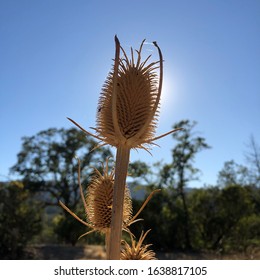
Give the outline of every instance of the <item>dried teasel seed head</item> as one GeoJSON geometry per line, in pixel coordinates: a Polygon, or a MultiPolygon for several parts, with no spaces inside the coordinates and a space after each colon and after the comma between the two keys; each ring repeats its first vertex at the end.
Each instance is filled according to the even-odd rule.
{"type": "MultiPolygon", "coordinates": [[[[108,171],[108,161],[103,169],[103,175],[95,168],[95,175],[87,189],[86,198],[86,214],[88,222],[94,230],[96,230],[105,233],[109,230],[111,224],[112,212],[113,191],[114,181],[114,170],[110,174],[108,171]]],[[[123,226],[127,226],[132,217],[132,202],[129,190],[126,185],[125,190],[124,202],[123,217],[123,226]]]]}
{"type": "Polygon", "coordinates": [[[140,47],[137,51],[137,57],[135,62],[133,50],[131,48],[131,58],[128,58],[125,51],[120,45],[119,40],[115,36],[116,48],[115,61],[113,69],[108,75],[103,87],[99,101],[97,116],[97,126],[96,130],[100,139],[109,144],[116,147],[121,145],[125,145],[130,148],[144,148],[143,144],[150,144],[154,136],[157,121],[158,111],[162,85],[162,54],[155,41],[154,44],[157,48],[159,52],[160,60],[155,62],[147,63],[151,55],[147,57],[144,61],[141,61],[141,54],[144,41],[142,42],[140,47]],[[155,70],[159,67],[160,73],[159,78],[155,70]],[[120,49],[123,53],[123,57],[120,57],[120,49]]]}
{"type": "Polygon", "coordinates": [[[116,147],[137,148],[142,148],[148,151],[146,145],[154,144],[154,141],[166,136],[176,131],[181,130],[181,128],[175,129],[156,137],[154,135],[157,123],[159,112],[159,104],[162,90],[163,72],[163,59],[161,51],[156,42],[152,42],[159,52],[159,60],[148,63],[151,55],[142,61],[141,54],[145,39],[141,44],[139,50],[136,50],[137,58],[135,59],[133,50],[131,47],[131,57],[129,58],[124,50],[120,45],[119,39],[115,36],[116,49],[113,69],[109,73],[103,86],[99,100],[97,115],[97,127],[93,129],[97,132],[93,134],[86,130],[75,121],[68,117],[68,119],[87,134],[101,141],[101,143],[98,147],[108,144],[116,147]],[[120,50],[124,54],[120,58],[120,50]],[[157,75],[156,69],[159,69],[159,74],[157,75]]]}
{"type": "Polygon", "coordinates": [[[124,248],[121,252],[121,256],[120,259],[123,260],[156,260],[155,255],[155,254],[152,250],[148,250],[148,249],[151,245],[152,244],[144,245],[142,244],[146,236],[150,230],[148,230],[145,234],[142,232],[140,237],[137,243],[136,242],[131,235],[131,240],[132,244],[130,245],[126,242],[124,240],[124,248]]]}

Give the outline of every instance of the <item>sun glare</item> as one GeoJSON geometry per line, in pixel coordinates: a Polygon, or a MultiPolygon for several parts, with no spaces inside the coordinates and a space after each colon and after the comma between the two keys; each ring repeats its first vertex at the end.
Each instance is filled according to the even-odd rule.
{"type": "Polygon", "coordinates": [[[161,118],[163,118],[163,116],[167,116],[172,109],[173,111],[175,104],[176,106],[176,99],[177,93],[175,80],[172,78],[172,74],[170,72],[164,71],[164,75],[162,91],[161,102],[161,118]]]}

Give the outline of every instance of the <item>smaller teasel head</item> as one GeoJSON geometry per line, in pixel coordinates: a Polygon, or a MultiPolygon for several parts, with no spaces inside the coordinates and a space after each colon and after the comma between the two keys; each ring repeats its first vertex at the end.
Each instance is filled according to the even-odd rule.
{"type": "Polygon", "coordinates": [[[160,49],[154,41],[154,45],[158,49],[160,60],[148,63],[151,55],[143,61],[141,56],[144,40],[138,50],[136,50],[137,58],[135,59],[133,50],[131,47],[131,57],[129,58],[124,50],[120,45],[118,38],[115,36],[116,51],[113,69],[108,75],[103,87],[99,101],[97,116],[97,126],[96,130],[99,138],[106,143],[116,147],[124,145],[130,148],[144,148],[144,144],[150,144],[154,136],[157,120],[162,86],[163,68],[163,61],[160,49]],[[160,68],[159,78],[155,69],[160,68]],[[122,50],[123,56],[119,57],[122,50]]]}
{"type": "MultiPolygon", "coordinates": [[[[108,159],[106,165],[103,169],[103,175],[96,169],[94,169],[95,174],[90,184],[87,189],[86,198],[86,208],[85,206],[87,220],[90,225],[94,229],[101,232],[106,233],[110,227],[112,215],[113,190],[114,182],[114,169],[109,174],[108,169],[108,159]]],[[[132,217],[132,202],[129,189],[126,185],[125,190],[123,216],[123,225],[127,226],[132,217]]]]}
{"type": "Polygon", "coordinates": [[[151,245],[152,244],[144,245],[143,242],[150,230],[148,230],[145,234],[142,232],[138,242],[135,241],[132,235],[131,236],[131,245],[124,241],[124,247],[122,251],[121,252],[121,260],[156,260],[155,255],[155,253],[151,250],[148,249],[151,245]]]}
{"type": "MultiPolygon", "coordinates": [[[[98,169],[94,168],[94,173],[91,181],[86,191],[86,195],[84,195],[83,189],[81,184],[80,173],[80,161],[78,158],[78,180],[80,189],[80,193],[81,197],[84,207],[86,216],[85,220],[80,218],[71,210],[63,203],[59,201],[60,205],[69,213],[76,219],[83,224],[91,229],[91,230],[83,234],[79,238],[96,231],[106,234],[110,230],[112,215],[113,190],[114,186],[114,168],[109,174],[108,167],[108,158],[105,163],[105,165],[102,164],[103,171],[102,169],[101,173],[98,169]]],[[[123,230],[124,230],[130,233],[127,226],[139,220],[134,219],[138,215],[132,216],[132,201],[129,189],[125,185],[125,190],[123,212],[123,222],[122,220],[123,230]]]]}

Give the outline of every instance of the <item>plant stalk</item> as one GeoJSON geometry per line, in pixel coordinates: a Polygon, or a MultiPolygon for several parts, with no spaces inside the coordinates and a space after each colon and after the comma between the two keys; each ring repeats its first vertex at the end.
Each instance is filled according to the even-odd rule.
{"type": "Polygon", "coordinates": [[[116,157],[115,176],[113,195],[112,214],[111,223],[111,227],[110,240],[108,248],[108,260],[120,260],[121,242],[122,235],[123,215],[124,199],[127,173],[129,162],[130,152],[130,148],[121,145],[117,149],[116,157]]]}
{"type": "Polygon", "coordinates": [[[108,229],[105,235],[105,239],[106,253],[106,258],[108,259],[109,250],[110,246],[110,239],[111,233],[111,229],[108,229]]]}

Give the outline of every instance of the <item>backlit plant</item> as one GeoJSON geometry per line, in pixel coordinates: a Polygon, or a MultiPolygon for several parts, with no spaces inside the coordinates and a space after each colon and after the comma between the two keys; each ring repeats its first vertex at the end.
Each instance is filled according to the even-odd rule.
{"type": "MultiPolygon", "coordinates": [[[[108,159],[106,160],[106,164],[103,168],[103,172],[102,173],[94,167],[94,174],[92,178],[91,182],[87,188],[85,196],[82,186],[81,181],[80,161],[78,158],[78,181],[80,189],[81,198],[83,203],[86,216],[84,220],[80,218],[61,201],[60,200],[60,205],[76,219],[80,222],[86,226],[91,229],[91,230],[83,234],[78,238],[80,238],[91,233],[95,231],[99,232],[105,235],[106,243],[106,250],[108,254],[110,245],[111,228],[110,228],[112,216],[113,189],[114,187],[114,169],[109,174],[108,165],[108,159]]],[[[130,234],[133,243],[133,235],[129,229],[130,225],[140,220],[137,218],[151,198],[153,194],[161,190],[154,190],[147,198],[137,213],[133,217],[132,212],[132,201],[129,190],[126,185],[125,192],[123,208],[123,229],[130,234]]]]}
{"type": "Polygon", "coordinates": [[[130,154],[132,148],[136,149],[140,148],[148,151],[149,147],[154,141],[175,131],[173,130],[155,138],[155,131],[157,123],[159,111],[159,106],[162,89],[163,73],[163,59],[161,51],[156,42],[152,43],[158,51],[159,57],[159,61],[149,62],[151,55],[143,61],[141,55],[145,39],[141,44],[139,50],[136,50],[137,57],[136,59],[132,47],[130,57],[128,57],[125,51],[121,46],[117,37],[115,35],[115,56],[113,68],[109,73],[102,89],[98,104],[97,117],[97,126],[93,129],[97,132],[93,134],[87,131],[74,121],[69,119],[71,121],[87,134],[92,136],[101,141],[101,145],[110,145],[116,148],[116,161],[113,182],[113,190],[111,210],[111,218],[108,254],[108,259],[120,259],[122,230],[125,226],[124,217],[124,205],[126,193],[126,180],[130,154]],[[156,73],[159,69],[159,74],[156,73]]]}

